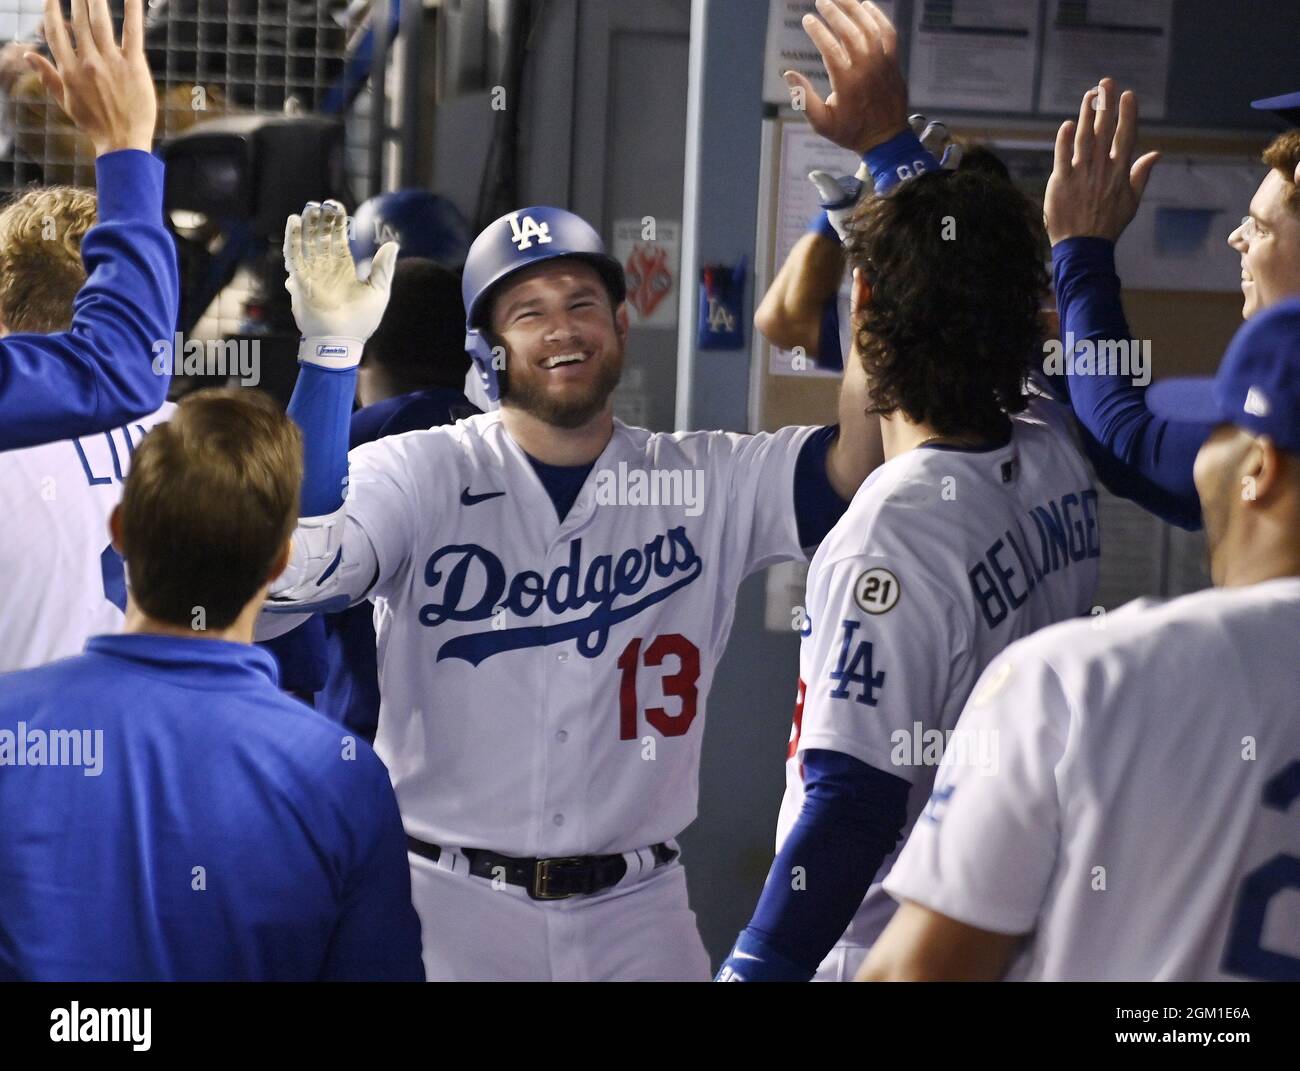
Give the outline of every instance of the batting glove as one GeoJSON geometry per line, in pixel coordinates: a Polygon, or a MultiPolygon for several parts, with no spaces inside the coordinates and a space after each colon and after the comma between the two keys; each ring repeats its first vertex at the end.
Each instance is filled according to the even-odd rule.
{"type": "Polygon", "coordinates": [[[909,125],[921,142],[922,146],[933,156],[940,161],[941,168],[945,170],[956,170],[960,164],[963,152],[962,148],[951,136],[945,124],[941,121],[929,121],[925,115],[917,113],[909,116],[909,125]]]}
{"type": "Polygon", "coordinates": [[[816,170],[809,173],[809,178],[818,189],[820,204],[840,241],[844,242],[847,232],[847,223],[870,186],[865,180],[870,176],[864,163],[855,176],[834,176],[823,170],[816,170]]]}
{"type": "Polygon", "coordinates": [[[293,313],[302,337],[299,360],[331,369],[346,369],[358,366],[365,342],[377,328],[387,305],[398,246],[389,241],[376,253],[367,279],[360,279],[349,249],[346,211],[340,203],[328,200],[322,204],[308,203],[302,215],[291,215],[287,220],[283,253],[288,274],[286,288],[291,296],[293,313]]]}
{"type": "MultiPolygon", "coordinates": [[[[872,174],[865,161],[854,176],[834,176],[824,170],[810,171],[809,178],[817,186],[821,207],[825,212],[829,223],[842,243],[846,237],[848,220],[870,188],[868,181],[872,174]]],[[[917,113],[909,116],[909,126],[923,148],[936,159],[943,170],[956,170],[960,164],[963,151],[961,146],[953,140],[943,121],[929,121],[925,115],[917,113]]],[[[922,173],[923,168],[913,173],[922,173]]]]}

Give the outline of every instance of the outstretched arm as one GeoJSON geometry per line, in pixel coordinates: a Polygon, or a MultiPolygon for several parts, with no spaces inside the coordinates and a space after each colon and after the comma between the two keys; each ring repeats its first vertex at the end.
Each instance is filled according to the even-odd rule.
{"type": "MultiPolygon", "coordinates": [[[[1068,347],[1085,342],[1126,342],[1131,338],[1120,299],[1120,284],[1114,268],[1114,245],[1134,215],[1158,153],[1148,153],[1133,162],[1137,130],[1137,98],[1129,91],[1116,99],[1114,81],[1107,79],[1084,96],[1077,121],[1064,122],[1057,135],[1054,170],[1045,195],[1045,216],[1053,250],[1055,286],[1062,333],[1068,347]]],[[[1096,368],[1090,373],[1069,375],[1070,401],[1084,432],[1085,444],[1105,486],[1184,529],[1200,527],[1200,508],[1192,476],[1195,457],[1209,427],[1176,425],[1155,416],[1145,405],[1145,386],[1135,383],[1129,370],[1096,368]]]]}
{"type": "Polygon", "coordinates": [[[906,821],[906,803],[910,785],[901,778],[834,751],[811,750],[802,754],[806,792],[801,812],[774,861],[753,916],[717,977],[721,981],[807,981],[849,925],[883,862],[895,845],[906,821]]]}
{"type": "Polygon", "coordinates": [[[81,247],[88,277],[74,304],[74,318],[69,331],[46,336],[14,335],[0,342],[0,449],[12,449],[104,431],[154,411],[164,402],[169,379],[166,368],[154,369],[154,357],[160,345],[171,346],[178,306],[178,276],[174,245],[162,221],[163,167],[149,152],[156,118],[155,91],[142,45],[142,0],[128,0],[120,47],[114,39],[107,0],[76,0],[73,6],[74,49],[57,0],[45,0],[45,23],[53,61],[29,52],[25,58],[47,90],[96,148],[100,222],[85,237],[81,247]]]}
{"type": "MultiPolygon", "coordinates": [[[[823,7],[825,23],[810,14],[803,19],[804,28],[819,51],[828,74],[832,91],[824,101],[800,72],[787,72],[787,81],[801,93],[809,123],[822,137],[861,156],[878,193],[939,165],[917,135],[937,135],[940,129],[919,117],[918,130],[909,123],[906,84],[899,65],[897,32],[876,4],[847,0],[834,0],[823,7]]],[[[817,336],[815,353],[825,358],[831,338],[838,349],[838,320],[834,308],[826,309],[827,296],[833,302],[842,269],[842,257],[823,232],[801,239],[803,261],[785,265],[777,282],[783,284],[773,301],[796,313],[804,345],[817,336]],[[810,304],[821,294],[821,306],[810,304]]],[[[884,461],[878,416],[869,413],[869,383],[859,360],[845,360],[839,403],[839,433],[826,454],[826,476],[840,498],[850,500],[867,476],[884,461]]],[[[833,191],[818,183],[824,199],[833,191]]],[[[829,214],[828,224],[837,222],[833,212],[829,214]]]]}
{"type": "Polygon", "coordinates": [[[1002,979],[1023,939],[1020,935],[998,933],[969,925],[907,900],[899,908],[863,963],[855,981],[997,981],[1002,979]]]}
{"type": "MultiPolygon", "coordinates": [[[[380,559],[368,534],[349,517],[344,499],[349,481],[348,435],[358,367],[364,344],[378,325],[387,303],[398,246],[390,242],[379,250],[367,280],[359,279],[347,244],[345,210],[336,201],[308,205],[302,216],[291,216],[287,222],[284,251],[294,315],[303,337],[299,348],[300,373],[287,411],[304,436],[304,467],[299,524],[293,536],[293,554],[284,575],[273,585],[267,611],[295,613],[339,610],[362,597],[379,579],[380,559]]],[[[388,498],[397,512],[395,523],[407,516],[404,494],[391,475],[376,467],[354,481],[365,494],[388,498]]],[[[276,633],[259,629],[259,639],[276,633]]]]}
{"type": "MultiPolygon", "coordinates": [[[[774,345],[789,351],[800,346],[809,357],[820,359],[827,358],[824,329],[827,305],[833,310],[843,275],[844,261],[838,236],[832,228],[829,235],[816,228],[803,235],[792,249],[755,311],[755,327],[774,345]]],[[[838,337],[835,338],[835,356],[839,355],[838,337]]],[[[834,328],[838,332],[838,317],[834,328]]]]}

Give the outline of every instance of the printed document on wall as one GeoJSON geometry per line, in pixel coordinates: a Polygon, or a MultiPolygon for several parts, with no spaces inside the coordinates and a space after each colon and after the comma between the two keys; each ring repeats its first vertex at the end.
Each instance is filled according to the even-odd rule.
{"type": "Polygon", "coordinates": [[[912,105],[921,109],[960,109],[1002,112],[1027,112],[1032,109],[1038,29],[1039,5],[1015,0],[914,0],[909,86],[912,105]]]}
{"type": "MultiPolygon", "coordinates": [[[[802,17],[808,14],[818,15],[814,0],[769,0],[763,91],[764,103],[791,106],[790,91],[782,76],[786,70],[796,70],[807,76],[823,100],[830,91],[829,81],[819,51],[802,27],[802,17]]],[[[896,16],[896,0],[878,0],[878,6],[892,22],[896,16]]]]}
{"type": "Polygon", "coordinates": [[[1130,89],[1137,93],[1142,119],[1165,118],[1173,0],[1146,0],[1137,4],[1129,0],[1050,0],[1045,34],[1039,111],[1051,113],[1076,114],[1083,94],[1096,83],[1100,72],[1115,78],[1120,91],[1130,89]]]}

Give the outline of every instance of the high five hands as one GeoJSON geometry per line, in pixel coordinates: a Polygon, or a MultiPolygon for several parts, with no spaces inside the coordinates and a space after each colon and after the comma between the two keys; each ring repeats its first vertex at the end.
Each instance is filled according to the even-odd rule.
{"type": "Polygon", "coordinates": [[[1088,91],[1082,99],[1078,119],[1063,123],[1057,134],[1053,172],[1045,190],[1044,209],[1049,238],[1053,244],[1070,237],[1094,236],[1116,241],[1135,215],[1141,197],[1160,154],[1152,151],[1133,161],[1137,132],[1138,102],[1131,90],[1117,97],[1114,79],[1104,77],[1098,86],[1088,91]]]}
{"type": "Polygon", "coordinates": [[[45,89],[82,132],[90,139],[97,155],[124,149],[151,150],[157,111],[155,88],[144,49],[143,0],[125,0],[121,46],[115,40],[108,0],[72,0],[72,33],[71,38],[58,0],[45,0],[43,25],[53,62],[32,51],[23,56],[28,66],[38,74],[45,89]]]}
{"type": "Polygon", "coordinates": [[[795,104],[804,110],[813,129],[827,140],[861,155],[908,129],[907,88],[897,59],[898,39],[894,27],[875,3],[852,0],[817,0],[817,8],[826,22],[809,13],[803,20],[803,27],[820,52],[830,80],[831,93],[823,100],[806,76],[796,71],[786,71],[785,80],[794,92],[795,104]]]}

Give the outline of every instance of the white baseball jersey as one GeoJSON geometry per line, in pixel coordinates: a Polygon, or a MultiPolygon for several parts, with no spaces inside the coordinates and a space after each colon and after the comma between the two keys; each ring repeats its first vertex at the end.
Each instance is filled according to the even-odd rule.
{"type": "Polygon", "coordinates": [[[797,454],[814,428],[787,428],[773,434],[653,433],[616,422],[612,436],[563,522],[532,465],[493,411],[444,427],[387,437],[351,451],[341,564],[317,591],[374,599],[381,705],[376,749],[388,766],[409,833],[441,846],[485,848],[519,857],[629,852],[672,838],[694,819],[706,697],[731,627],[736,591],[744,576],[774,562],[802,557],[792,499],[797,454]]]}
{"type": "Polygon", "coordinates": [[[996,776],[945,760],[928,807],[885,885],[887,891],[979,928],[1005,933],[1033,933],[1008,974],[1015,979],[1136,980],[1300,979],[1300,578],[1284,578],[1242,588],[1202,591],[1165,603],[1143,599],[1092,622],[1061,623],[1011,647],[987,669],[964,712],[952,743],[971,733],[993,736],[1000,756],[996,776]]]}
{"type": "MultiPolygon", "coordinates": [[[[808,576],[797,707],[787,759],[787,786],[778,824],[778,850],[798,817],[804,798],[802,752],[829,749],[910,782],[905,838],[925,804],[946,739],[981,670],[1012,641],[1051,623],[1088,612],[1097,581],[1100,546],[1096,491],[1074,439],[1068,409],[1040,397],[1014,419],[1007,444],[980,451],[923,446],[893,458],[871,475],[813,557],[808,576]]],[[[861,947],[873,942],[897,906],[879,886],[897,854],[897,848],[883,863],[843,941],[861,947]]]]}
{"type": "Polygon", "coordinates": [[[133,452],[153,425],[168,419],[175,406],[168,402],[153,414],[108,432],[0,454],[0,515],[7,518],[5,538],[0,544],[0,576],[4,576],[6,612],[0,616],[0,672],[28,668],[80,653],[90,635],[117,632],[124,619],[126,591],[122,560],[111,547],[107,521],[118,503],[133,452]]]}

